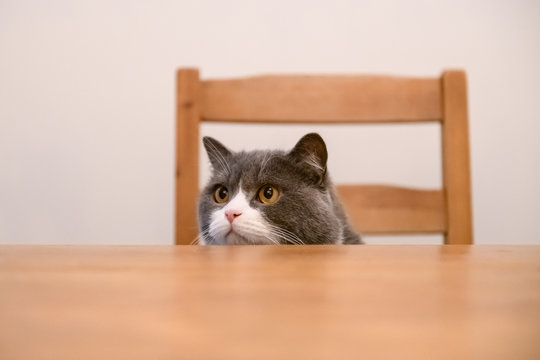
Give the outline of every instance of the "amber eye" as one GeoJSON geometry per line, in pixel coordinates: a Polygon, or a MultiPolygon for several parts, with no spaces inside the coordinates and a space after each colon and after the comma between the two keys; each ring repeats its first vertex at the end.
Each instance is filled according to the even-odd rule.
{"type": "Polygon", "coordinates": [[[267,204],[272,204],[276,202],[278,198],[279,194],[278,190],[276,188],[267,185],[262,187],[259,191],[259,199],[262,203],[267,204]]]}
{"type": "Polygon", "coordinates": [[[215,190],[214,194],[214,198],[217,203],[222,203],[227,202],[229,198],[229,194],[228,189],[224,186],[220,186],[215,190]]]}

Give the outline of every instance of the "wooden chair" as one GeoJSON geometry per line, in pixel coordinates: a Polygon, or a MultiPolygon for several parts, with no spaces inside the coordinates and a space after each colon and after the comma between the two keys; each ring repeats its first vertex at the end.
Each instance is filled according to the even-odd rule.
{"type": "Polygon", "coordinates": [[[249,123],[312,123],[316,124],[437,122],[441,124],[443,189],[437,190],[423,190],[379,185],[337,186],[352,223],[364,234],[400,234],[433,233],[444,234],[445,244],[471,244],[473,240],[472,226],[466,76],[463,71],[456,70],[444,71],[440,77],[424,78],[386,76],[321,76],[289,75],[260,76],[221,80],[200,80],[198,69],[186,68],[177,71],[177,102],[176,244],[190,244],[197,234],[197,198],[199,191],[199,123],[203,121],[249,123]]]}

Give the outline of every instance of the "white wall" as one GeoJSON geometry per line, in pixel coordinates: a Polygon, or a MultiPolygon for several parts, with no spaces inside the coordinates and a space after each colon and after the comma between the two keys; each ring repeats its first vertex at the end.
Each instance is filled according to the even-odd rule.
{"type": "MultiPolygon", "coordinates": [[[[167,244],[173,242],[174,88],[175,69],[181,66],[199,66],[204,77],[223,77],[264,73],[384,73],[429,76],[438,75],[444,68],[464,68],[468,72],[473,179],[475,233],[476,243],[540,243],[540,60],[540,5],[539,1],[334,1],[103,1],[34,1],[4,0],[0,2],[0,243],[74,243],[167,244]]],[[[327,127],[315,128],[327,139],[330,152],[330,169],[336,181],[382,181],[435,187],[440,185],[437,126],[423,125],[407,129],[400,125],[390,131],[377,125],[359,128],[327,127]],[[349,162],[359,164],[352,171],[349,162]]],[[[262,147],[289,147],[311,127],[298,126],[289,131],[267,127],[249,127],[238,137],[238,126],[205,125],[202,133],[216,136],[235,149],[262,147]]],[[[413,238],[414,242],[431,242],[435,239],[413,238]]]]}

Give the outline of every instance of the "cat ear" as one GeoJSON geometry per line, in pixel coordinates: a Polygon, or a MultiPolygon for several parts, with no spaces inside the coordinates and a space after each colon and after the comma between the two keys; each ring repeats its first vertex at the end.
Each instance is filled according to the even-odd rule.
{"type": "Polygon", "coordinates": [[[321,136],[316,133],[309,133],[300,139],[293,149],[289,154],[291,156],[302,161],[319,172],[323,178],[326,173],[326,167],[328,155],[326,146],[321,136]]]}
{"type": "Polygon", "coordinates": [[[228,157],[232,154],[230,150],[225,147],[225,146],[215,139],[211,137],[203,137],[203,144],[205,148],[213,168],[217,170],[217,169],[228,170],[229,168],[227,161],[228,161],[228,157]]]}

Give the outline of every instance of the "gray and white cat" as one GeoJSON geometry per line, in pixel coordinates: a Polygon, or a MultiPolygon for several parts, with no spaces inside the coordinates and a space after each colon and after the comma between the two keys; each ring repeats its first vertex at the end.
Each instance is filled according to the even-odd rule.
{"type": "Polygon", "coordinates": [[[233,152],[212,137],[203,137],[203,143],[211,163],[213,171],[209,182],[200,195],[199,204],[199,243],[203,245],[248,244],[357,244],[362,243],[359,235],[353,230],[346,217],[327,172],[327,149],[323,140],[317,133],[310,133],[301,138],[290,152],[269,151],[233,152]]]}

